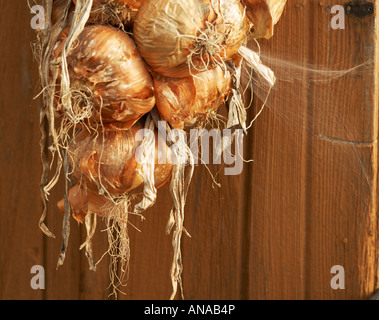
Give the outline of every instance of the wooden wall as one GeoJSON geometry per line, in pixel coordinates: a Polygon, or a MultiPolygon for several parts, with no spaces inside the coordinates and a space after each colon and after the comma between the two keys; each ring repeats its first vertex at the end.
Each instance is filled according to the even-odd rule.
{"type": "MultiPolygon", "coordinates": [[[[366,299],[379,288],[379,239],[377,197],[378,171],[378,141],[377,14],[358,17],[348,13],[344,30],[333,30],[329,24],[333,16],[329,10],[335,5],[345,5],[345,0],[315,1],[289,0],[273,39],[260,41],[262,60],[274,70],[278,78],[278,84],[270,96],[267,107],[255,123],[245,141],[245,158],[255,162],[245,164],[241,176],[217,175],[222,188],[215,187],[205,166],[197,166],[186,209],[186,227],[193,237],[183,239],[184,287],[186,299],[366,299]],[[345,267],[346,290],[333,290],[330,285],[331,269],[335,264],[345,267]],[[347,73],[330,71],[350,69],[365,64],[347,73]]],[[[25,1],[1,1],[0,6],[1,71],[0,80],[0,299],[107,299],[109,294],[107,258],[100,264],[96,273],[89,271],[87,260],[78,247],[85,239],[85,229],[72,222],[70,243],[65,265],[56,271],[56,265],[61,242],[62,216],[54,206],[64,192],[59,186],[51,195],[47,223],[57,238],[48,240],[37,227],[42,208],[39,193],[40,169],[38,100],[33,99],[40,89],[36,64],[32,57],[30,44],[35,36],[30,26],[31,13],[25,1]],[[30,288],[31,268],[35,265],[43,265],[46,271],[46,289],[34,291],[30,288]]],[[[146,213],[146,222],[133,221],[141,231],[130,229],[132,257],[129,282],[124,299],[168,299],[171,293],[169,273],[171,262],[171,238],[164,233],[171,204],[169,189],[163,189],[154,208],[146,213]]],[[[105,234],[99,231],[95,240],[95,257],[100,258],[107,246],[105,234]]],[[[254,107],[249,110],[249,118],[253,118],[263,102],[256,98],[254,107]]],[[[222,167],[210,166],[211,171],[217,173],[222,167]]]]}

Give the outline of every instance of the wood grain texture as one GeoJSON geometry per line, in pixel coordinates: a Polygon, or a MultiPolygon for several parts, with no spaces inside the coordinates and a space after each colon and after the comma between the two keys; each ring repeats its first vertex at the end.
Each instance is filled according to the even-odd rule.
{"type": "Polygon", "coordinates": [[[31,290],[30,282],[32,278],[31,269],[34,265],[43,265],[44,257],[43,237],[38,227],[38,223],[41,210],[39,191],[40,161],[39,156],[38,103],[32,99],[36,93],[38,78],[31,53],[30,41],[34,33],[29,26],[30,16],[28,7],[22,1],[12,2],[3,1],[0,5],[1,16],[0,21],[1,28],[0,39],[2,44],[0,50],[1,54],[0,93],[0,166],[1,170],[0,179],[0,205],[1,211],[0,220],[0,299],[39,299],[43,298],[43,292],[31,290]],[[15,25],[14,21],[20,21],[15,25]]]}
{"type": "Polygon", "coordinates": [[[189,195],[186,213],[186,227],[193,238],[184,238],[183,245],[183,257],[184,269],[183,273],[185,297],[189,299],[215,300],[242,299],[243,278],[243,248],[242,244],[245,240],[243,231],[244,210],[244,179],[243,174],[239,176],[224,176],[223,167],[213,165],[208,167],[213,174],[221,172],[216,181],[220,182],[220,188],[214,185],[212,177],[204,166],[199,166],[189,195]]]}
{"type": "MultiPolygon", "coordinates": [[[[307,159],[307,88],[303,86],[307,79],[306,69],[296,69],[296,75],[289,81],[283,76],[290,76],[294,66],[305,67],[309,52],[308,43],[309,39],[308,24],[309,6],[305,4],[299,8],[296,1],[289,1],[281,21],[277,24],[275,37],[268,41],[260,41],[261,49],[265,57],[262,61],[272,68],[277,75],[278,81],[275,89],[270,95],[268,106],[255,123],[247,144],[251,147],[249,155],[254,161],[250,171],[250,182],[248,192],[250,224],[249,241],[249,299],[304,299],[306,290],[304,281],[305,275],[306,234],[305,229],[306,214],[307,170],[306,165],[307,159]],[[290,68],[280,62],[276,63],[275,59],[291,62],[290,68]]],[[[260,109],[264,99],[256,99],[256,108],[251,117],[260,109]]]]}
{"type": "Polygon", "coordinates": [[[360,18],[347,14],[345,30],[332,30],[328,25],[329,7],[339,3],[333,0],[328,7],[313,3],[310,7],[314,26],[310,57],[314,64],[324,66],[328,69],[349,69],[368,62],[368,68],[361,68],[342,77],[324,84],[312,84],[310,88],[309,111],[312,115],[312,135],[309,141],[309,156],[312,160],[308,165],[309,185],[307,204],[307,254],[309,258],[307,268],[307,298],[357,299],[370,297],[377,287],[376,278],[378,265],[377,256],[378,245],[377,212],[377,150],[378,106],[375,94],[376,87],[375,60],[376,55],[375,30],[375,14],[360,18]],[[330,270],[333,265],[343,265],[346,271],[346,290],[331,290],[330,285],[330,270]]]}
{"type": "Polygon", "coordinates": [[[169,188],[167,186],[158,191],[157,202],[154,207],[148,210],[143,214],[146,220],[142,222],[138,217],[130,219],[138,229],[129,226],[131,252],[130,271],[128,285],[125,289],[127,295],[119,297],[128,300],[167,300],[171,297],[172,289],[170,275],[170,271],[172,260],[172,253],[171,236],[166,235],[166,227],[172,206],[172,202],[169,188]]]}
{"type": "Polygon", "coordinates": [[[346,16],[346,30],[333,30],[330,25],[332,5],[342,4],[338,1],[289,1],[284,15],[276,30],[274,41],[261,43],[263,54],[268,56],[267,62],[270,66],[270,57],[278,57],[283,60],[282,68],[286,69],[289,62],[291,74],[285,74],[277,61],[271,60],[279,77],[278,86],[269,102],[270,107],[256,123],[252,144],[255,163],[252,173],[251,200],[251,243],[250,258],[251,264],[250,299],[352,299],[367,298],[377,287],[377,256],[378,252],[377,213],[377,113],[375,61],[374,15],[362,19],[346,16]],[[346,273],[346,290],[332,290],[330,283],[332,277],[331,268],[336,265],[344,266],[346,273]],[[336,73],[332,70],[344,70],[336,73]],[[362,64],[366,65],[352,70],[362,64]]]}

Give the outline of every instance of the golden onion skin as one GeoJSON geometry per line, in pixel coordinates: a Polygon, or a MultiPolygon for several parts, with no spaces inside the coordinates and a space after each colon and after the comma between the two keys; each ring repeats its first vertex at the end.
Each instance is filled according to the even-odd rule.
{"type": "Polygon", "coordinates": [[[168,77],[182,78],[213,68],[235,54],[245,39],[248,31],[248,26],[244,6],[237,0],[215,0],[211,2],[217,4],[214,9],[209,0],[151,0],[143,3],[140,9],[134,24],[134,38],[142,56],[153,71],[168,77]]]}
{"type": "Polygon", "coordinates": [[[274,26],[279,20],[284,10],[287,0],[241,0],[246,7],[249,20],[253,23],[254,29],[253,33],[250,35],[254,38],[264,38],[269,39],[273,36],[274,32],[274,26]]]}
{"type": "MultiPolygon", "coordinates": [[[[68,200],[70,207],[72,211],[72,215],[75,220],[80,223],[84,223],[86,217],[89,212],[96,214],[102,217],[106,217],[108,212],[109,212],[114,208],[114,204],[111,200],[104,196],[102,196],[95,192],[89,189],[85,189],[84,186],[76,185],[70,189],[68,195],[68,200]]],[[[63,213],[65,212],[65,204],[63,198],[57,205],[59,210],[63,213]]]]}
{"type": "MultiPolygon", "coordinates": [[[[144,128],[139,121],[131,130],[116,130],[109,128],[104,128],[104,131],[93,132],[91,133],[85,130],[78,134],[70,148],[70,156],[73,169],[73,174],[78,183],[83,184],[89,189],[98,193],[101,192],[108,193],[114,196],[120,196],[135,191],[137,188],[142,187],[144,182],[142,176],[135,170],[142,170],[142,164],[138,163],[136,156],[136,151],[140,144],[135,141],[135,136],[139,130],[144,128]]],[[[159,164],[158,159],[163,151],[158,149],[158,134],[156,131],[155,169],[154,174],[156,187],[159,188],[168,183],[171,177],[172,165],[169,160],[171,156],[170,149],[166,148],[167,164],[159,164]]]]}
{"type": "MultiPolygon", "coordinates": [[[[132,24],[136,17],[139,9],[144,0],[94,0],[93,3],[90,16],[88,22],[98,24],[108,24],[113,26],[118,27],[122,24],[128,26],[132,24]]],[[[76,1],[74,0],[74,4],[76,1]]]]}
{"type": "Polygon", "coordinates": [[[231,81],[231,76],[229,72],[225,73],[219,66],[217,68],[197,74],[196,77],[190,77],[177,79],[165,77],[158,74],[154,75],[154,83],[157,108],[162,117],[176,129],[188,129],[196,127],[203,127],[210,113],[217,110],[224,102],[230,91],[231,81]]]}
{"type": "Polygon", "coordinates": [[[90,97],[98,114],[94,114],[94,120],[99,121],[101,107],[101,120],[105,123],[117,121],[123,123],[122,128],[129,128],[145,114],[149,112],[154,107],[155,102],[152,78],[132,39],[125,33],[114,28],[99,25],[86,27],[78,38],[78,42],[70,52],[67,59],[72,89],[77,90],[89,88],[94,96],[90,97]]]}

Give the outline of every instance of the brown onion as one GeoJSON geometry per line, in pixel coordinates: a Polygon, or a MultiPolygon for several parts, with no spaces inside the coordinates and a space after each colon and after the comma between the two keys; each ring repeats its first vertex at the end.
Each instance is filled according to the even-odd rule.
{"type": "Polygon", "coordinates": [[[248,25],[243,5],[237,0],[150,0],[144,2],[139,10],[134,26],[134,37],[141,54],[153,71],[169,77],[187,77],[196,73],[208,70],[222,64],[226,60],[236,53],[245,39],[248,28],[248,25]]]}
{"type": "MultiPolygon", "coordinates": [[[[76,221],[80,223],[84,223],[86,217],[89,212],[94,213],[102,217],[106,216],[106,213],[110,211],[114,206],[113,202],[105,196],[102,196],[95,192],[89,189],[85,189],[83,186],[77,185],[69,189],[68,200],[69,204],[72,210],[72,215],[76,221]]],[[[58,201],[58,205],[59,210],[63,213],[65,212],[65,207],[64,200],[58,201]]]]}
{"type": "MultiPolygon", "coordinates": [[[[73,174],[77,182],[95,192],[103,194],[108,193],[113,196],[118,196],[133,192],[138,188],[142,186],[144,182],[142,177],[136,170],[142,170],[142,165],[136,160],[136,150],[141,144],[134,139],[137,133],[143,127],[139,121],[136,125],[129,130],[116,130],[105,127],[103,131],[91,132],[84,130],[76,136],[70,148],[70,152],[73,169],[73,174]]],[[[169,148],[162,150],[158,150],[158,133],[155,132],[156,139],[155,162],[154,174],[156,187],[159,188],[169,182],[171,176],[172,166],[171,161],[169,161],[170,153],[169,148]],[[165,164],[159,164],[158,157],[162,158],[163,151],[166,151],[167,160],[165,164]]]]}
{"type": "MultiPolygon", "coordinates": [[[[91,13],[88,22],[93,23],[109,24],[118,27],[121,25],[128,25],[132,24],[136,17],[139,8],[144,0],[94,0],[93,3],[91,13]]],[[[73,1],[76,3],[76,0],[73,1]]]]}
{"type": "Polygon", "coordinates": [[[274,32],[274,26],[279,20],[284,10],[285,5],[287,0],[241,0],[245,5],[247,9],[247,14],[250,20],[254,26],[254,32],[252,33],[252,37],[257,38],[264,38],[269,39],[273,36],[274,32]]]}
{"type": "Polygon", "coordinates": [[[87,26],[79,36],[76,44],[69,54],[67,60],[73,96],[74,98],[76,93],[76,102],[84,108],[90,104],[94,105],[92,119],[97,121],[101,119],[104,123],[121,122],[120,127],[129,128],[145,114],[153,108],[155,104],[153,81],[132,39],[125,33],[117,29],[105,26],[87,26]]]}
{"type": "Polygon", "coordinates": [[[197,74],[196,77],[190,77],[178,79],[165,77],[158,74],[154,75],[154,83],[157,107],[163,118],[171,124],[174,128],[179,129],[198,127],[202,127],[211,113],[216,110],[223,103],[225,98],[229,94],[231,82],[231,77],[229,72],[224,73],[220,66],[217,68],[197,74]]]}

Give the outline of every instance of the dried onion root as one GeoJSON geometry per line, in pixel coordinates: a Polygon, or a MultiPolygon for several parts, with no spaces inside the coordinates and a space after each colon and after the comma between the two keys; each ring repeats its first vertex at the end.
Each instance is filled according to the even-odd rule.
{"type": "Polygon", "coordinates": [[[168,142],[171,152],[171,161],[173,164],[172,177],[170,185],[170,189],[174,204],[170,214],[170,218],[166,230],[167,234],[172,233],[173,259],[171,270],[171,279],[173,290],[170,300],[174,300],[180,290],[182,299],[184,299],[184,294],[182,281],[183,263],[182,265],[181,243],[183,231],[189,238],[190,236],[184,226],[184,214],[187,195],[194,171],[194,156],[189,146],[187,145],[184,131],[176,129],[173,131],[167,123],[165,127],[159,125],[160,117],[156,109],[152,109],[151,117],[162,136],[169,136],[168,142]],[[189,168],[186,172],[187,167],[189,168]]]}

